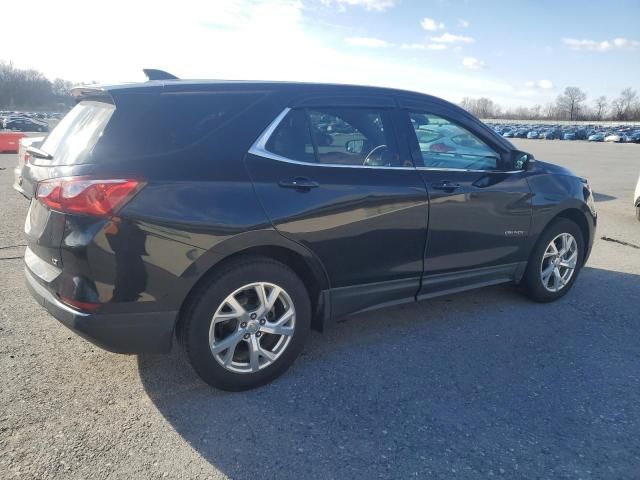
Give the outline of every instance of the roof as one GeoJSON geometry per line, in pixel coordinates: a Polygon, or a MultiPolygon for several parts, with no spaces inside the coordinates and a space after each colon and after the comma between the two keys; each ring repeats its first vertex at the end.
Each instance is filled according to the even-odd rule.
{"type": "Polygon", "coordinates": [[[120,93],[142,89],[149,89],[161,91],[198,91],[215,90],[225,87],[230,87],[237,90],[287,91],[299,93],[315,93],[326,92],[335,93],[339,90],[344,94],[371,93],[382,95],[394,95],[427,96],[433,99],[445,101],[422,93],[412,91],[383,87],[348,84],[303,82],[258,80],[194,79],[190,80],[177,79],[179,80],[151,80],[143,82],[134,82],[110,84],[94,84],[77,87],[72,90],[75,96],[83,96],[83,92],[116,92],[120,93]]]}
{"type": "MultiPolygon", "coordinates": [[[[440,98],[417,92],[384,87],[345,84],[252,80],[177,80],[151,80],[143,82],[100,85],[90,85],[73,88],[72,93],[77,99],[88,98],[107,98],[117,103],[117,97],[126,95],[130,93],[140,93],[140,90],[150,90],[150,93],[185,93],[208,92],[219,90],[247,91],[281,93],[291,101],[301,106],[297,101],[304,97],[316,95],[342,97],[358,97],[375,95],[386,102],[389,100],[381,97],[403,97],[410,100],[429,101],[447,108],[490,131],[506,149],[514,148],[509,142],[499,136],[476,118],[458,106],[440,98]]],[[[362,98],[363,104],[366,99],[362,98]]]]}

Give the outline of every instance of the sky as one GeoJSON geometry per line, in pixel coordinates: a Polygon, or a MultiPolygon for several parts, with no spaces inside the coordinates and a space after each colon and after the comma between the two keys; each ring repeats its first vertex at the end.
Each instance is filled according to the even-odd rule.
{"type": "Polygon", "coordinates": [[[76,82],[93,81],[104,83],[145,80],[142,68],[161,68],[183,78],[254,79],[350,83],[394,87],[429,93],[458,103],[463,97],[488,97],[505,107],[541,105],[554,100],[567,86],[577,86],[586,91],[591,101],[601,94],[613,99],[626,86],[640,91],[640,0],[610,0],[604,3],[567,0],[504,1],[488,0],[184,0],[176,1],[117,0],[95,3],[77,0],[10,1],[3,8],[3,17],[20,20],[3,22],[0,61],[11,61],[17,67],[38,69],[51,79],[58,77],[76,82]]]}

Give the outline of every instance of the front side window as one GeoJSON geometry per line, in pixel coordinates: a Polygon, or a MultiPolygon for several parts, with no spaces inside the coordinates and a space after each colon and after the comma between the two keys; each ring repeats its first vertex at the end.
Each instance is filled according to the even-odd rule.
{"type": "Polygon", "coordinates": [[[466,129],[444,118],[428,113],[410,112],[410,118],[419,146],[424,166],[430,168],[443,168],[470,170],[498,170],[500,156],[490,147],[466,129]]]}
{"type": "Polygon", "coordinates": [[[267,151],[289,159],[310,163],[338,165],[401,167],[397,144],[393,131],[390,111],[364,108],[314,108],[312,109],[297,109],[290,111],[277,127],[265,145],[267,151]]]}

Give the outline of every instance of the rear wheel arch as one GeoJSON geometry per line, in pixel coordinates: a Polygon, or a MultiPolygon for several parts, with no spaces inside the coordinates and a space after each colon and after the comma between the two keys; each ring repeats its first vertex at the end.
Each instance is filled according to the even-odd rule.
{"type": "Polygon", "coordinates": [[[210,265],[192,286],[180,305],[176,327],[176,334],[180,337],[185,311],[193,299],[198,296],[199,290],[204,286],[208,284],[209,280],[228,265],[244,258],[258,257],[277,261],[289,267],[302,281],[309,295],[313,314],[312,321],[312,328],[319,331],[323,329],[324,310],[330,306],[322,304],[325,300],[322,295],[322,291],[328,291],[329,287],[328,279],[323,267],[315,257],[311,257],[293,249],[278,245],[255,245],[239,249],[210,265]]]}

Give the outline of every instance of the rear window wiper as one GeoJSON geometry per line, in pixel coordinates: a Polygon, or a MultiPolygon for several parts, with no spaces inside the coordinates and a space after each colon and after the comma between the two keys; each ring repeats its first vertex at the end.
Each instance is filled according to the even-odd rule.
{"type": "Polygon", "coordinates": [[[30,146],[28,147],[27,148],[27,152],[32,156],[41,159],[50,160],[54,159],[52,155],[36,147],[30,146]]]}

